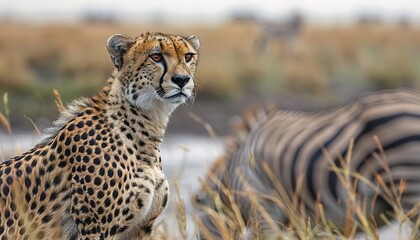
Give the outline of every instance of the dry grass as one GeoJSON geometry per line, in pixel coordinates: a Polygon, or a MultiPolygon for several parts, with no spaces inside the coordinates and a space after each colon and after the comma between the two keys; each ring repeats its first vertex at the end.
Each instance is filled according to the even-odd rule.
{"type": "MultiPolygon", "coordinates": [[[[210,205],[200,205],[195,203],[196,207],[203,213],[210,218],[213,226],[209,227],[209,222],[199,217],[195,218],[200,231],[206,239],[266,239],[267,235],[259,235],[259,220],[255,218],[263,219],[270,227],[271,231],[269,239],[354,239],[363,235],[368,239],[379,239],[380,221],[390,225],[393,218],[398,226],[398,233],[392,238],[397,239],[403,239],[402,226],[408,223],[412,226],[412,230],[407,239],[418,239],[420,235],[419,229],[420,223],[420,202],[410,209],[403,209],[401,201],[401,197],[406,187],[406,181],[399,181],[396,185],[392,180],[387,158],[378,137],[374,136],[373,139],[379,148],[380,152],[374,156],[381,164],[385,171],[386,181],[380,175],[376,175],[376,182],[371,181],[350,168],[353,149],[353,141],[350,142],[347,155],[340,158],[340,167],[335,164],[331,155],[324,149],[324,154],[329,159],[331,171],[335,172],[348,198],[345,200],[346,212],[344,227],[330,220],[326,215],[324,210],[329,208],[317,202],[317,213],[308,213],[299,199],[300,194],[299,183],[295,194],[291,198],[279,182],[269,166],[263,163],[263,168],[274,187],[272,194],[266,195],[255,191],[251,188],[245,188],[244,192],[233,192],[220,182],[216,176],[210,174],[209,181],[202,181],[202,188],[206,193],[210,201],[210,205]],[[392,212],[385,212],[379,213],[379,219],[373,217],[374,213],[367,206],[372,203],[371,209],[373,209],[375,198],[368,204],[359,191],[360,182],[372,189],[392,206],[392,212]],[[254,213],[245,227],[242,215],[238,212],[239,206],[232,195],[245,195],[252,203],[254,213]],[[269,199],[279,207],[290,220],[287,224],[279,224],[259,202],[264,199],[269,199]],[[214,184],[220,190],[214,191],[214,184]],[[390,182],[390,186],[384,182],[390,182]]],[[[241,179],[246,187],[248,179],[241,179]]]]}
{"type": "MultiPolygon", "coordinates": [[[[321,203],[317,202],[317,211],[314,216],[306,212],[304,207],[299,200],[300,193],[299,182],[295,195],[290,198],[268,165],[264,164],[263,168],[266,174],[273,184],[274,188],[271,194],[263,194],[255,193],[251,187],[241,193],[251,200],[255,216],[260,216],[267,222],[276,239],[353,239],[361,232],[371,239],[378,239],[379,233],[378,224],[366,207],[366,203],[362,201],[363,197],[358,194],[358,183],[362,182],[380,195],[392,206],[393,213],[380,213],[380,218],[386,224],[390,224],[392,218],[396,219],[401,231],[402,225],[408,222],[414,227],[409,239],[418,239],[420,223],[420,203],[408,210],[403,208],[401,202],[401,197],[407,182],[401,181],[397,184],[386,185],[383,177],[377,175],[375,184],[350,168],[350,164],[353,151],[353,140],[349,146],[346,156],[340,158],[340,167],[335,164],[331,155],[327,151],[323,152],[330,162],[331,171],[335,172],[348,197],[346,204],[347,208],[347,213],[344,227],[339,226],[329,220],[324,211],[325,207],[321,203]],[[261,199],[269,199],[280,207],[290,219],[288,224],[278,224],[261,204],[261,199]]],[[[259,231],[261,227],[258,219],[251,219],[251,221],[245,222],[240,211],[238,204],[235,200],[234,193],[223,185],[217,176],[209,175],[211,181],[202,181],[201,185],[211,199],[213,207],[195,205],[211,218],[222,239],[266,239],[265,235],[260,235],[259,231]],[[214,191],[214,184],[222,191],[214,191]]],[[[154,239],[191,239],[191,234],[187,230],[187,215],[185,209],[185,199],[190,197],[180,195],[179,186],[175,182],[176,229],[170,229],[164,218],[155,225],[154,239]]],[[[213,235],[214,230],[204,223],[198,215],[193,214],[196,232],[193,236],[198,236],[198,231],[207,239],[221,239],[213,235]]],[[[392,179],[386,156],[378,137],[373,136],[380,152],[374,156],[382,165],[386,172],[385,176],[392,179]]],[[[5,118],[1,123],[4,128],[10,126],[7,116],[9,111],[7,94],[3,98],[5,113],[1,115],[5,118]]],[[[205,126],[211,137],[215,138],[214,132],[209,124],[205,122],[197,116],[192,116],[205,126]]],[[[58,110],[63,108],[60,93],[54,90],[58,110]]],[[[257,164],[251,154],[250,158],[251,164],[257,164]]],[[[250,186],[245,179],[240,179],[244,184],[250,186]]],[[[218,168],[223,168],[223,162],[219,162],[218,168]]],[[[395,237],[402,239],[401,234],[395,237]]]]}
{"type": "Polygon", "coordinates": [[[359,25],[355,26],[326,28],[309,26],[294,41],[287,43],[279,39],[270,40],[265,49],[257,49],[256,44],[261,36],[262,27],[254,23],[233,22],[218,26],[175,26],[158,24],[152,25],[131,25],[88,23],[76,25],[28,25],[16,23],[0,23],[0,92],[8,91],[11,97],[15,98],[12,116],[13,122],[18,121],[24,113],[32,117],[48,116],[52,118],[56,114],[51,99],[50,89],[55,88],[61,91],[65,102],[81,95],[87,96],[96,92],[110,74],[112,66],[105,48],[105,41],[112,34],[118,32],[133,36],[145,31],[157,31],[177,33],[187,35],[193,33],[198,35],[202,43],[200,63],[196,78],[200,99],[207,97],[224,99],[250,92],[255,92],[276,96],[283,92],[321,96],[325,98],[334,97],[338,89],[347,89],[356,87],[359,91],[365,89],[404,86],[417,88],[420,80],[420,31],[414,28],[382,25],[370,26],[359,25]],[[36,110],[29,105],[33,102],[44,104],[45,108],[36,110]]]}
{"type": "Polygon", "coordinates": [[[4,113],[0,112],[0,124],[10,135],[12,131],[9,118],[9,114],[10,112],[8,108],[8,93],[4,93],[3,98],[4,109],[4,113]]]}

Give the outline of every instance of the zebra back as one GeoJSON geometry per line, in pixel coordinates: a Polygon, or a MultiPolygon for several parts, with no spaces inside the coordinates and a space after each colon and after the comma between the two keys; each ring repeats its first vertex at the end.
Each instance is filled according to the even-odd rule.
{"type": "MultiPolygon", "coordinates": [[[[388,188],[405,180],[408,184],[401,196],[402,206],[408,209],[420,200],[420,134],[420,94],[410,90],[396,90],[365,94],[354,102],[326,111],[307,113],[295,111],[275,111],[260,118],[244,117],[249,121],[239,126],[233,141],[227,148],[225,156],[219,159],[218,166],[212,169],[213,176],[220,182],[210,188],[221,194],[221,201],[229,206],[233,205],[239,209],[244,223],[260,222],[260,230],[269,232],[274,228],[273,223],[284,223],[290,220],[291,213],[277,201],[297,204],[304,207],[308,216],[316,217],[319,204],[323,206],[325,216],[341,227],[345,223],[348,194],[333,168],[342,169],[344,156],[349,155],[348,148],[349,144],[353,139],[354,145],[348,169],[364,178],[366,182],[361,181],[357,183],[357,193],[363,197],[359,200],[366,203],[366,213],[380,222],[379,215],[385,211],[391,210],[389,201],[378,188],[380,179],[388,188]],[[270,222],[263,213],[270,215],[270,222]],[[269,197],[274,195],[277,199],[273,200],[269,197]]],[[[215,209],[215,204],[206,197],[206,193],[200,192],[197,196],[197,202],[215,209]]],[[[209,218],[203,217],[204,221],[211,222],[209,218]]]]}

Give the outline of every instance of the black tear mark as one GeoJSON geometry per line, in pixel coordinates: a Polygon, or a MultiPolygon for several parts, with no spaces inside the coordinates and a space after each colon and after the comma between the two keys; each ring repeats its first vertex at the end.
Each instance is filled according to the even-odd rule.
{"type": "MultiPolygon", "coordinates": [[[[163,79],[167,71],[167,67],[166,63],[165,58],[163,58],[162,63],[162,64],[164,68],[164,70],[162,76],[161,76],[159,81],[160,85],[160,88],[162,84],[164,79],[163,79]]],[[[160,49],[163,49],[162,42],[159,42],[160,46],[160,49]]]]}
{"type": "Polygon", "coordinates": [[[166,193],[163,199],[162,206],[164,208],[165,208],[167,204],[168,199],[168,195],[166,193]]]}

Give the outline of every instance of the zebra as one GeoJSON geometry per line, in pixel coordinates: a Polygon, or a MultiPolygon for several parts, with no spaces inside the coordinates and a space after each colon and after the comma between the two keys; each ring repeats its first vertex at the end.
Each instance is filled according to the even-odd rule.
{"type": "MultiPolygon", "coordinates": [[[[269,109],[252,111],[245,116],[243,122],[236,127],[235,134],[227,143],[224,155],[216,161],[202,182],[202,187],[192,198],[193,204],[198,210],[198,220],[210,236],[220,236],[220,223],[215,222],[213,214],[223,213],[225,217],[240,214],[247,231],[256,231],[253,224],[258,223],[257,230],[269,237],[281,225],[290,221],[291,210],[266,196],[277,196],[283,201],[298,200],[298,208],[303,206],[306,213],[314,219],[322,208],[325,218],[343,229],[346,222],[349,195],[342,181],[343,174],[339,171],[348,162],[348,169],[360,176],[359,181],[352,175],[357,187],[358,200],[365,205],[365,214],[374,218],[377,224],[381,225],[381,215],[393,210],[389,198],[381,186],[393,187],[406,181],[407,185],[401,196],[401,207],[408,210],[420,202],[420,122],[420,93],[413,90],[397,89],[364,94],[355,101],[332,109],[314,112],[269,109]],[[351,155],[351,160],[346,162],[345,156],[351,155]]],[[[233,218],[228,221],[238,221],[233,218]]]]}
{"type": "Polygon", "coordinates": [[[301,33],[304,26],[304,21],[301,15],[296,13],[287,19],[281,22],[277,21],[264,21],[260,22],[261,27],[262,31],[261,35],[256,39],[256,46],[257,50],[262,51],[266,50],[268,43],[274,40],[280,40],[287,44],[299,37],[301,33]]]}

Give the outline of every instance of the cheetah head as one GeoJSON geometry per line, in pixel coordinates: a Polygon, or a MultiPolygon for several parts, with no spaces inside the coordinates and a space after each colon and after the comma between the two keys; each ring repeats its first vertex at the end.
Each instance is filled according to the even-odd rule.
{"type": "Polygon", "coordinates": [[[150,109],[157,103],[168,105],[175,107],[191,98],[195,96],[194,85],[194,74],[196,69],[200,44],[199,39],[194,35],[187,37],[157,33],[146,33],[134,39],[120,34],[116,34],[110,37],[107,42],[107,48],[113,63],[118,70],[117,77],[120,82],[121,80],[123,94],[128,101],[135,106],[145,109],[150,109]]]}

